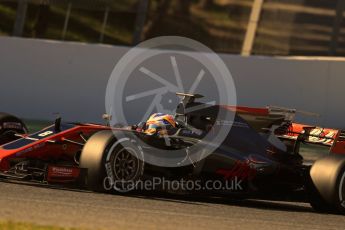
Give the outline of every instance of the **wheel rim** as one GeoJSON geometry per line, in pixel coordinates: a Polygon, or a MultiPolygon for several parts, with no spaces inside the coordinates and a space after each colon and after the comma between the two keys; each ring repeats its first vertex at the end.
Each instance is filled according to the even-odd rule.
{"type": "Polygon", "coordinates": [[[113,169],[116,180],[125,181],[130,181],[135,179],[137,175],[138,171],[138,167],[139,163],[137,158],[135,157],[135,153],[131,149],[127,149],[123,148],[115,154],[113,162],[113,169]]]}

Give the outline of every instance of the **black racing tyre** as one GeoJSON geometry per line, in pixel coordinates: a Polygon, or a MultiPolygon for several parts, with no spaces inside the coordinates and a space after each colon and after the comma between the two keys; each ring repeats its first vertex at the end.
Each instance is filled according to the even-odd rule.
{"type": "Polygon", "coordinates": [[[321,195],[310,178],[309,179],[307,189],[308,189],[307,193],[309,201],[310,204],[315,211],[321,213],[330,213],[334,212],[334,207],[325,201],[325,200],[321,195]]]}
{"type": "Polygon", "coordinates": [[[18,139],[19,137],[14,136],[15,133],[20,134],[24,134],[28,131],[23,121],[16,117],[12,115],[5,113],[0,112],[0,145],[2,145],[11,141],[18,139]]]}
{"type": "Polygon", "coordinates": [[[129,135],[121,137],[115,137],[112,131],[108,130],[98,132],[91,136],[89,140],[86,143],[82,151],[80,159],[80,167],[88,169],[86,183],[88,188],[93,191],[101,192],[112,191],[127,192],[133,190],[142,177],[144,172],[143,152],[140,146],[138,146],[135,140],[129,135]]]}
{"type": "Polygon", "coordinates": [[[345,156],[332,154],[315,162],[312,167],[310,171],[311,182],[315,189],[312,197],[311,195],[311,204],[316,210],[324,212],[339,212],[345,215],[345,156]]]}

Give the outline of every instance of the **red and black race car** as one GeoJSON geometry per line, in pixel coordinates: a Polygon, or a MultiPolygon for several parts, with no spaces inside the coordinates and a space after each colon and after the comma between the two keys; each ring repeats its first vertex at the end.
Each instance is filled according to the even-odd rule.
{"type": "MultiPolygon", "coordinates": [[[[27,134],[27,128],[21,120],[9,114],[0,113],[0,177],[7,179],[25,180],[45,184],[56,184],[64,186],[75,186],[101,192],[111,188],[121,191],[128,190],[127,184],[136,185],[143,181],[148,181],[154,178],[162,178],[172,181],[197,181],[198,185],[192,192],[230,197],[270,199],[283,199],[309,201],[316,211],[345,213],[345,132],[341,130],[326,129],[293,123],[295,110],[274,107],[260,108],[237,107],[217,105],[205,106],[195,100],[201,95],[179,94],[183,98],[176,110],[178,125],[174,130],[163,135],[148,135],[143,131],[145,124],[116,128],[105,125],[82,123],[63,123],[59,117],[54,124],[32,134],[27,134]],[[193,145],[202,143],[206,146],[214,144],[204,137],[212,133],[231,123],[232,127],[222,141],[207,157],[194,158],[188,151],[193,145]],[[154,164],[149,158],[163,156],[163,160],[171,161],[169,150],[180,150],[181,155],[175,165],[154,164]],[[222,185],[235,180],[242,183],[239,190],[222,185]],[[219,120],[219,113],[232,115],[233,121],[219,120]],[[210,186],[210,181],[219,183],[219,187],[210,186]]],[[[163,185],[157,189],[165,189],[163,185]]]]}

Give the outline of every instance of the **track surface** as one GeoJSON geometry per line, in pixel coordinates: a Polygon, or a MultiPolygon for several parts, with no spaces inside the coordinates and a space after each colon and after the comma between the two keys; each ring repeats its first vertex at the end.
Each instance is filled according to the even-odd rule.
{"type": "Polygon", "coordinates": [[[0,220],[10,220],[48,225],[54,225],[66,227],[79,227],[91,229],[196,229],[275,229],[345,229],[345,216],[327,215],[314,213],[308,204],[259,201],[255,200],[238,202],[236,203],[228,201],[214,199],[204,200],[181,200],[169,198],[140,197],[100,194],[82,191],[65,190],[14,183],[0,182],[0,220]]]}

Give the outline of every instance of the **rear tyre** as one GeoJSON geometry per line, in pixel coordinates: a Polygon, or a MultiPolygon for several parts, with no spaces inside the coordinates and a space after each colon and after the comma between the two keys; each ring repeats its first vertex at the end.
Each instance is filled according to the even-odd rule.
{"type": "Polygon", "coordinates": [[[308,194],[309,202],[312,207],[316,212],[323,213],[329,213],[334,212],[334,207],[333,207],[325,201],[325,200],[321,195],[315,186],[311,180],[308,186],[308,194]]]}
{"type": "Polygon", "coordinates": [[[12,115],[5,113],[1,113],[0,111],[0,145],[10,142],[19,138],[14,135],[15,134],[23,134],[27,133],[27,129],[23,121],[16,117],[12,115]]]}
{"type": "Polygon", "coordinates": [[[332,154],[315,162],[310,171],[311,182],[315,189],[310,203],[317,211],[328,212],[339,212],[345,215],[345,158],[344,156],[332,154]]]}
{"type": "Polygon", "coordinates": [[[88,169],[87,177],[86,179],[87,187],[91,190],[101,192],[112,191],[127,192],[135,189],[143,175],[144,171],[143,152],[141,148],[131,136],[132,135],[126,135],[120,138],[115,137],[112,131],[108,130],[98,132],[91,136],[83,148],[80,159],[80,167],[88,169]]]}

